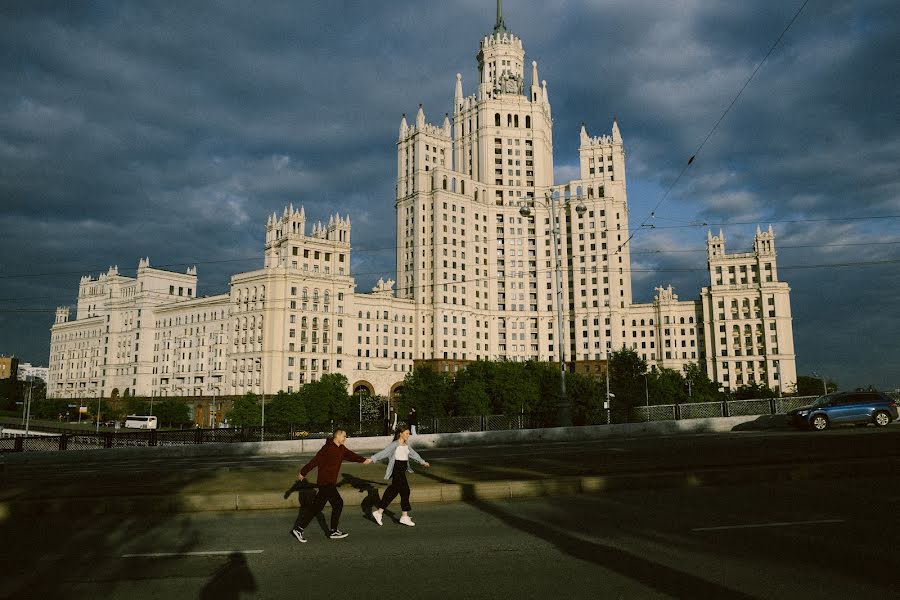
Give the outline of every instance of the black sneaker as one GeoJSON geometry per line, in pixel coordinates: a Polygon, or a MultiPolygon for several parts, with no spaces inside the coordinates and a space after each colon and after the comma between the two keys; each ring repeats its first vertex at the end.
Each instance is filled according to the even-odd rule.
{"type": "Polygon", "coordinates": [[[329,536],[330,539],[341,539],[346,538],[349,534],[341,531],[337,529],[333,530],[332,530],[329,536]]]}
{"type": "Polygon", "coordinates": [[[298,542],[306,543],[307,541],[304,535],[304,530],[299,527],[295,527],[291,530],[291,534],[296,538],[298,542]]]}

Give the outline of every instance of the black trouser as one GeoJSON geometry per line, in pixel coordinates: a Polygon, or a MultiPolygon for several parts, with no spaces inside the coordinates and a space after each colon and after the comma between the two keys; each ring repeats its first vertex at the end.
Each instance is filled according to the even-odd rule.
{"type": "Polygon", "coordinates": [[[392,475],[392,482],[385,491],[379,506],[382,509],[386,509],[399,493],[401,500],[401,507],[402,511],[408,511],[412,509],[409,500],[411,491],[407,479],[407,461],[401,461],[397,460],[395,463],[392,475]]]}
{"type": "Polygon", "coordinates": [[[295,527],[306,528],[311,521],[322,511],[326,503],[330,504],[332,508],[330,523],[332,531],[337,529],[344,504],[336,485],[321,485],[312,503],[303,509],[295,523],[295,527]]]}

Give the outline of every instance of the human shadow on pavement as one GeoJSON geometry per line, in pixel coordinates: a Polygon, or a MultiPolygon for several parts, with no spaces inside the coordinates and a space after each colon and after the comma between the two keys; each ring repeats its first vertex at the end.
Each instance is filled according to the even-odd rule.
{"type": "MultiPolygon", "coordinates": [[[[318,486],[305,480],[295,480],[291,486],[284,493],[283,498],[288,499],[293,492],[297,491],[299,500],[299,507],[295,523],[300,520],[304,513],[313,503],[316,496],[318,486]]],[[[322,510],[315,517],[318,524],[322,530],[327,535],[331,532],[324,515],[322,510]]]]}
{"type": "MultiPolygon", "coordinates": [[[[650,560],[614,546],[587,540],[560,529],[544,526],[506,511],[494,504],[478,498],[474,484],[458,482],[461,487],[463,501],[509,526],[549,542],[562,552],[573,557],[616,572],[648,587],[676,598],[709,598],[743,600],[754,597],[650,560]]],[[[423,477],[444,483],[453,484],[458,483],[445,477],[435,477],[428,473],[422,472],[423,477]]]]}
{"type": "Polygon", "coordinates": [[[377,508],[380,501],[379,489],[375,485],[381,482],[377,482],[363,479],[343,472],[341,481],[338,483],[338,487],[348,485],[364,495],[360,504],[361,510],[365,519],[375,522],[371,515],[373,509],[377,508]]]}
{"type": "Polygon", "coordinates": [[[256,580],[247,563],[245,555],[240,552],[234,552],[228,556],[228,560],[223,566],[219,568],[213,576],[202,588],[199,595],[199,600],[238,600],[243,593],[254,593],[257,589],[256,580]]]}

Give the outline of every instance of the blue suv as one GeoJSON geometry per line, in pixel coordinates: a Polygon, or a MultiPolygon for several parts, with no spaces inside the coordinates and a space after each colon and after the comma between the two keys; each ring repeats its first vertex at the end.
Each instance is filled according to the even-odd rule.
{"type": "Polygon", "coordinates": [[[897,402],[882,392],[836,392],[816,398],[812,405],[791,410],[787,415],[789,424],[798,428],[810,428],[821,431],[832,425],[851,424],[864,425],[872,423],[882,428],[898,418],[897,402]]]}

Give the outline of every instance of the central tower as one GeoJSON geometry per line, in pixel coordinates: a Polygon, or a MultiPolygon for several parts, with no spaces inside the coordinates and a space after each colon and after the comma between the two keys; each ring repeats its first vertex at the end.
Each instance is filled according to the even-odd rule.
{"type": "Polygon", "coordinates": [[[590,138],[582,128],[579,152],[579,179],[559,184],[554,181],[552,114],[546,82],[539,79],[537,62],[527,63],[522,40],[508,29],[499,0],[494,28],[481,39],[476,57],[478,78],[475,93],[466,96],[462,74],[456,74],[452,111],[443,116],[441,124],[428,124],[421,104],[413,121],[403,117],[399,127],[396,199],[398,297],[416,301],[415,359],[457,361],[493,359],[557,361],[562,350],[568,360],[599,360],[603,350],[623,337],[622,329],[612,325],[631,298],[627,248],[619,248],[628,235],[622,141],[614,124],[612,135],[590,138]],[[561,230],[560,252],[565,266],[562,281],[564,331],[558,331],[552,229],[561,230]],[[568,205],[552,224],[545,200],[548,194],[581,199],[568,205]],[[586,215],[574,213],[575,203],[587,206],[586,215]],[[534,209],[530,217],[518,212],[523,205],[534,209]]]}

